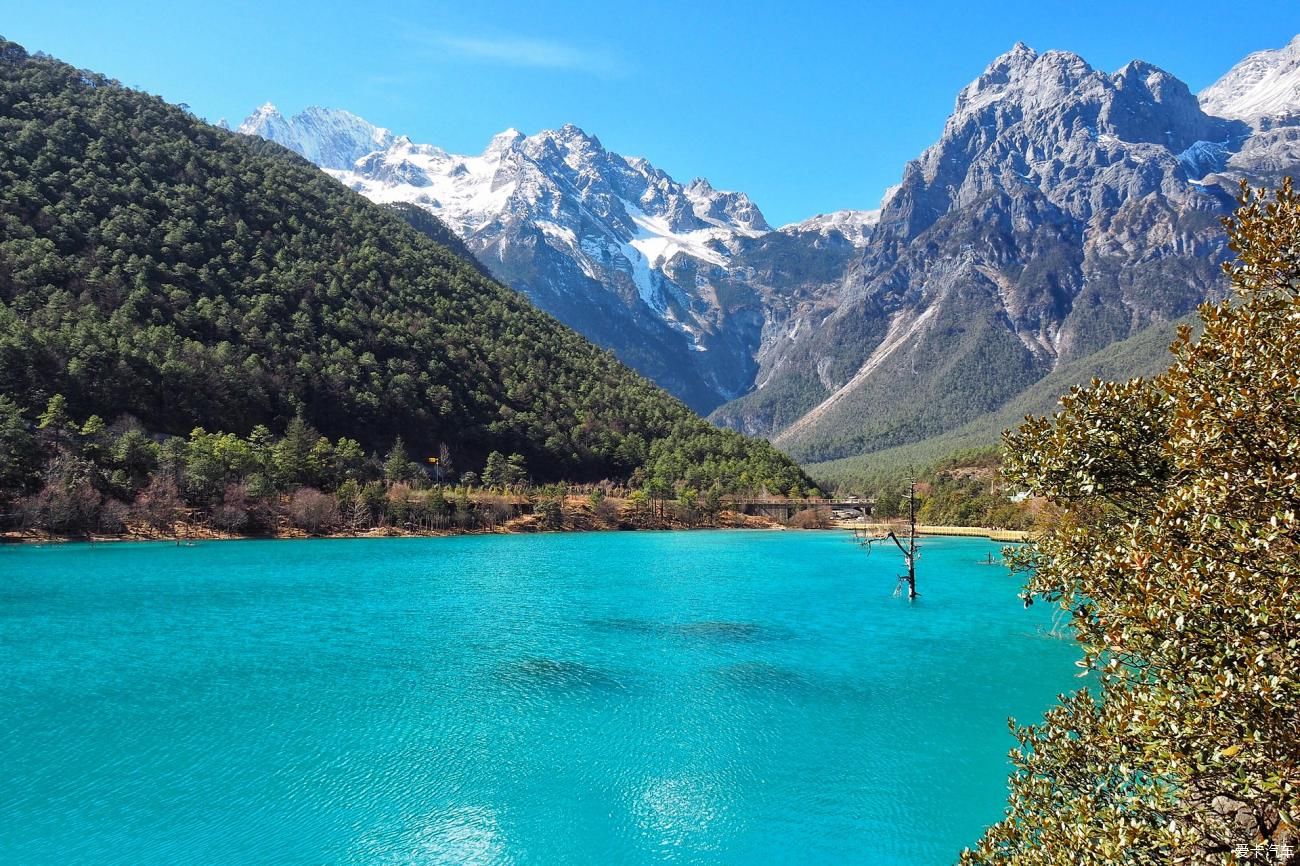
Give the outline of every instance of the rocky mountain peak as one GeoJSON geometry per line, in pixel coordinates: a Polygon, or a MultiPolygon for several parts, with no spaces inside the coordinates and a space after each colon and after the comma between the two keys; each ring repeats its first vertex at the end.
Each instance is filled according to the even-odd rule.
{"type": "Polygon", "coordinates": [[[543,132],[557,139],[569,142],[576,142],[582,145],[603,149],[598,139],[573,123],[565,123],[557,130],[543,132]]]}
{"type": "Polygon", "coordinates": [[[782,233],[795,235],[813,233],[824,237],[837,233],[855,247],[864,246],[870,238],[872,230],[879,221],[881,210],[843,210],[817,215],[802,221],[783,226],[779,229],[782,233]]]}
{"type": "MultiPolygon", "coordinates": [[[[701,178],[684,186],[647,160],[607,151],[598,138],[572,123],[526,135],[514,128],[496,134],[479,156],[461,156],[393,134],[345,111],[312,108],[286,121],[272,106],[251,115],[240,130],[275,140],[316,162],[344,184],[376,201],[409,203],[432,213],[450,227],[493,275],[528,295],[535,303],[598,342],[616,349],[621,357],[697,408],[709,408],[745,389],[753,360],[742,337],[719,324],[728,315],[709,283],[750,240],[771,230],[761,212],[746,194],[719,190],[701,178]]],[[[760,327],[762,318],[749,312],[748,327],[760,327]]]]}
{"type": "Polygon", "coordinates": [[[283,122],[284,118],[280,113],[277,107],[271,102],[267,101],[254,110],[245,120],[240,127],[247,126],[251,127],[266,123],[283,122]]]}
{"type": "Polygon", "coordinates": [[[687,184],[684,189],[687,195],[693,198],[706,198],[715,192],[711,184],[706,178],[700,177],[696,177],[687,184]]]}
{"type": "Polygon", "coordinates": [[[695,214],[707,223],[715,225],[727,225],[751,233],[760,233],[772,230],[759,209],[745,193],[716,190],[706,178],[694,178],[683,190],[684,197],[692,203],[695,214]]]}
{"type": "Polygon", "coordinates": [[[1022,42],[1017,42],[1011,50],[995,58],[980,76],[960,91],[957,97],[954,114],[958,114],[975,109],[1001,96],[1012,82],[1022,76],[1038,57],[1037,52],[1022,42]]]}
{"type": "Polygon", "coordinates": [[[268,101],[264,103],[247,116],[243,122],[235,130],[241,134],[254,135],[274,140],[286,146],[291,146],[285,142],[295,138],[290,126],[274,104],[268,101]]]}
{"type": "Polygon", "coordinates": [[[1138,59],[1111,74],[1069,51],[1039,51],[1017,42],[960,91],[941,138],[906,167],[877,210],[824,213],[773,232],[748,195],[718,189],[704,177],[682,184],[644,158],[621,156],[572,123],[526,136],[513,128],[495,136],[481,155],[459,156],[391,134],[345,112],[309,111],[288,120],[268,104],[240,128],[272,138],[315,160],[343,183],[379,202],[408,202],[443,219],[493,275],[702,411],[731,399],[717,419],[779,440],[811,459],[838,457],[945,430],[1001,403],[1048,372],[1149,325],[1182,315],[1222,289],[1223,242],[1218,218],[1231,209],[1233,181],[1289,172],[1300,164],[1300,125],[1253,132],[1241,120],[1267,108],[1265,124],[1296,103],[1292,74],[1300,64],[1300,38],[1284,49],[1252,55],[1201,97],[1205,108],[1174,75],[1138,59]]]}
{"type": "Polygon", "coordinates": [[[608,160],[609,156],[598,139],[573,124],[566,124],[557,130],[543,130],[524,139],[520,145],[521,150],[530,157],[537,160],[558,159],[574,170],[580,170],[608,160]]]}
{"type": "Polygon", "coordinates": [[[969,124],[988,126],[992,118],[1034,114],[1053,110],[1061,101],[1082,90],[1098,87],[1102,74],[1097,72],[1080,56],[1071,52],[1054,50],[1039,54],[1023,43],[1017,43],[1013,49],[997,58],[982,74],[959,93],[953,112],[946,125],[946,135],[953,134],[969,124]]]}
{"type": "Polygon", "coordinates": [[[1018,71],[1026,69],[1033,65],[1039,56],[1037,51],[1022,41],[1017,41],[1011,49],[996,57],[986,68],[984,72],[973,84],[993,84],[1000,80],[1005,81],[1018,71]]]}
{"type": "MultiPolygon", "coordinates": [[[[823,306],[795,307],[785,330],[762,346],[756,391],[718,410],[714,419],[769,436],[805,460],[833,459],[899,444],[924,429],[936,434],[996,405],[1043,374],[1148,327],[1183,315],[1224,288],[1220,265],[1227,253],[1218,219],[1233,206],[1233,180],[1298,164],[1300,138],[1281,137],[1268,149],[1249,153],[1245,124],[1207,115],[1183,82],[1147,61],[1135,60],[1113,74],[1093,68],[1080,55],[1064,51],[1038,52],[1019,42],[962,90],[939,140],[906,167],[899,187],[885,195],[879,220],[845,262],[848,268],[823,306]],[[916,402],[910,394],[943,392],[957,381],[963,386],[953,397],[960,410],[942,418],[941,403],[916,402]]],[[[781,234],[827,251],[852,218],[832,213],[783,228],[781,234]]],[[[1270,56],[1266,78],[1286,64],[1270,56]]]]}
{"type": "Polygon", "coordinates": [[[347,111],[312,106],[287,120],[271,102],[267,102],[247,117],[237,130],[241,134],[255,135],[278,142],[324,168],[348,169],[359,159],[391,145],[394,137],[388,130],[374,125],[347,111]]]}
{"type": "Polygon", "coordinates": [[[1112,78],[1117,92],[1124,94],[1138,102],[1159,104],[1167,110],[1176,111],[1186,120],[1203,114],[1195,97],[1184,82],[1159,67],[1142,60],[1134,60],[1122,67],[1112,78]]]}
{"type": "Polygon", "coordinates": [[[1136,59],[1112,75],[1095,69],[1076,53],[1052,50],[1039,54],[1020,43],[993,62],[979,78],[963,89],[940,139],[905,169],[900,191],[885,204],[875,239],[884,244],[912,239],[952,210],[994,193],[1018,200],[1036,190],[1075,219],[1086,221],[1108,203],[1161,190],[1179,196],[1193,170],[1197,180],[1214,167],[1202,146],[1192,161],[1179,160],[1179,155],[1205,142],[1223,146],[1240,135],[1239,125],[1206,115],[1183,81],[1149,63],[1136,59]]]}
{"type": "Polygon", "coordinates": [[[525,139],[524,134],[517,129],[511,127],[493,136],[483,153],[485,156],[491,154],[499,154],[514,148],[519,142],[525,139]]]}
{"type": "Polygon", "coordinates": [[[1024,42],[1018,40],[1009,51],[995,59],[992,65],[996,65],[1000,63],[1032,63],[1037,57],[1037,52],[1031,47],[1024,42]]]}
{"type": "Polygon", "coordinates": [[[1284,48],[1254,52],[1235,65],[1217,81],[1198,94],[1201,106],[1208,114],[1245,121],[1258,129],[1300,125],[1300,35],[1296,35],[1284,48]]]}

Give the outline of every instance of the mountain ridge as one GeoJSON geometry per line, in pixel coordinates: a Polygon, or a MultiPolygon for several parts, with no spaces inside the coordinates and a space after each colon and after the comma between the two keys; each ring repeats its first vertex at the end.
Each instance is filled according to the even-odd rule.
{"type": "MultiPolygon", "coordinates": [[[[681,184],[642,157],[627,157],[607,151],[597,138],[571,124],[526,135],[512,128],[495,135],[479,155],[459,155],[394,134],[343,110],[312,108],[286,119],[267,105],[248,117],[238,131],[274,140],[315,161],[339,181],[379,202],[404,201],[426,209],[451,226],[493,275],[523,292],[535,303],[617,355],[702,412],[745,392],[752,384],[765,315],[763,301],[718,287],[731,272],[730,262],[753,241],[774,231],[758,207],[743,193],[719,191],[701,177],[681,184]],[[344,161],[373,142],[379,145],[342,168],[344,161]]],[[[781,231],[843,237],[860,246],[874,218],[846,211],[821,222],[786,226],[781,231]]]]}
{"type": "Polygon", "coordinates": [[[436,221],[413,227],[399,213],[352,193],[282,146],[206,125],[181,108],[0,39],[0,168],[9,182],[0,185],[0,386],[8,416],[57,403],[61,412],[178,438],[199,427],[243,436],[283,430],[299,420],[327,436],[353,438],[357,447],[383,452],[400,439],[418,454],[439,454],[445,447],[462,471],[481,467],[488,452],[520,453],[537,480],[653,479],[740,488],[804,489],[807,477],[770,445],[713,428],[657,387],[430,238],[442,230],[436,221]]]}
{"type": "MultiPolygon", "coordinates": [[[[826,461],[927,439],[990,411],[1052,370],[1154,324],[1179,318],[1227,289],[1217,266],[1228,254],[1217,219],[1232,210],[1237,179],[1267,180],[1270,158],[1251,153],[1252,131],[1241,121],[1207,115],[1185,84],[1149,63],[1132,61],[1113,74],[1097,70],[1069,51],[1038,52],[1019,42],[959,93],[941,138],[907,166],[900,187],[884,200],[879,222],[823,321],[787,347],[778,372],[753,394],[713,412],[713,420],[767,437],[806,461],[826,461]],[[797,380],[818,398],[793,419],[777,410],[790,390],[781,377],[797,380]],[[916,320],[921,325],[894,339],[916,320]]],[[[1294,166],[1285,154],[1272,162],[1294,166]]]]}
{"type": "MultiPolygon", "coordinates": [[[[1249,55],[1197,98],[1177,76],[1139,59],[1106,73],[1071,51],[1038,51],[1019,41],[958,92],[941,137],[907,165],[876,210],[827,213],[772,230],[761,220],[741,221],[725,209],[713,236],[689,237],[667,197],[642,210],[643,187],[584,223],[593,191],[616,187],[621,171],[654,178],[687,202],[686,189],[644,160],[596,150],[599,140],[571,126],[526,136],[514,129],[498,135],[483,153],[528,150],[553,191],[499,219],[455,222],[456,200],[396,188],[383,174],[423,147],[456,161],[430,145],[393,144],[332,175],[375,198],[426,196],[419,204],[448,218],[495,275],[687,400],[717,423],[773,439],[806,460],[826,460],[935,435],[993,408],[1060,366],[1161,322],[1179,318],[1226,287],[1217,266],[1227,255],[1217,220],[1232,209],[1237,181],[1273,182],[1300,164],[1300,132],[1283,113],[1258,122],[1206,112],[1216,93],[1253,93],[1255,84],[1287,75],[1299,37],[1286,48],[1249,55]],[[558,146],[559,163],[544,164],[541,141],[562,139],[595,142],[584,153],[558,146]],[[612,236],[624,254],[599,267],[590,254],[612,236]]],[[[517,171],[492,188],[506,198],[517,171]]],[[[358,139],[377,140],[362,127],[358,139]]]]}
{"type": "Polygon", "coordinates": [[[1249,122],[1257,128],[1300,124],[1300,35],[1296,35],[1285,47],[1253,52],[1236,64],[1215,82],[1200,92],[1197,98],[1208,113],[1249,122]]]}

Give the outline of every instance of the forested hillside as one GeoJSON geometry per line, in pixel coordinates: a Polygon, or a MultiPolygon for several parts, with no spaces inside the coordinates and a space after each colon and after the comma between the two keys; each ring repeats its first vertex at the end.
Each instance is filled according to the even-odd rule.
{"type": "MultiPolygon", "coordinates": [[[[32,427],[55,394],[65,397],[60,409],[78,423],[93,416],[152,434],[188,435],[196,427],[246,436],[260,425],[279,435],[296,416],[331,440],[352,439],[367,453],[385,453],[400,435],[415,458],[442,453],[461,471],[480,470],[489,451],[521,454],[535,479],[590,480],[673,473],[660,481],[787,490],[810,486],[798,467],[766,443],[714,429],[672,398],[385,208],[366,201],[279,145],[223,131],[153,97],[0,40],[0,395],[12,399],[14,424],[32,427]]],[[[18,473],[27,488],[39,486],[40,465],[18,473]]]]}

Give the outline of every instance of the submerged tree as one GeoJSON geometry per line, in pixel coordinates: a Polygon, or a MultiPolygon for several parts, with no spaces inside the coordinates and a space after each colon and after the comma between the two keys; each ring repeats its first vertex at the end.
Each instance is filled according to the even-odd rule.
{"type": "Polygon", "coordinates": [[[907,505],[908,507],[909,533],[906,546],[892,529],[883,536],[877,537],[864,537],[860,540],[869,552],[875,543],[891,541],[897,546],[903,556],[906,574],[899,575],[895,596],[900,594],[905,585],[909,601],[915,600],[919,594],[916,589],[916,578],[915,567],[917,556],[917,517],[916,484],[914,477],[909,480],[907,505]]]}
{"type": "Polygon", "coordinates": [[[1036,864],[1300,863],[1296,840],[1300,815],[1300,486],[1300,199],[1289,180],[1273,196],[1243,186],[1238,213],[1225,222],[1237,260],[1225,266],[1237,299],[1201,308],[1205,333],[1196,341],[1185,327],[1175,345],[1172,368],[1152,381],[1097,383],[1071,391],[1054,419],[1032,419],[1005,440],[1009,477],[1056,508],[1056,522],[1016,560],[1031,573],[1025,598],[1041,597],[1069,609],[1097,687],[1063,699],[1040,726],[1019,729],[1008,815],[962,858],[963,863],[1036,864]]]}

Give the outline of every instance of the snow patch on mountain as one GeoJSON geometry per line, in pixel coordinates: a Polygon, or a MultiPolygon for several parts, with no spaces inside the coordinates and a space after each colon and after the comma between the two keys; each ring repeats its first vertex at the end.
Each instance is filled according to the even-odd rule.
{"type": "Polygon", "coordinates": [[[1191,181],[1198,181],[1209,174],[1222,171],[1232,152],[1228,141],[1219,142],[1197,141],[1176,156],[1191,181]]]}
{"type": "Polygon", "coordinates": [[[683,187],[642,158],[625,158],[605,151],[598,141],[572,125],[527,136],[512,128],[497,134],[479,156],[457,155],[374,126],[343,110],[311,109],[287,121],[269,102],[248,118],[238,131],[276,140],[321,165],[344,184],[379,203],[411,202],[436,214],[467,240],[507,219],[523,219],[580,256],[589,250],[609,251],[606,244],[579,243],[579,228],[609,235],[631,246],[651,269],[659,269],[680,253],[712,266],[724,266],[737,239],[759,236],[772,229],[746,194],[715,190],[706,179],[697,179],[683,187]],[[566,213],[568,199],[576,199],[581,207],[566,213]],[[342,166],[343,153],[353,157],[342,166]]]}
{"type": "Polygon", "coordinates": [[[870,238],[872,230],[879,221],[881,210],[877,208],[872,210],[842,210],[824,214],[819,214],[803,221],[782,226],[779,231],[788,234],[815,233],[824,237],[832,233],[838,233],[855,246],[865,246],[870,238]]]}
{"type": "Polygon", "coordinates": [[[698,338],[706,326],[689,311],[699,307],[700,271],[724,267],[743,241],[772,231],[758,208],[745,194],[719,190],[700,177],[683,186],[641,157],[628,158],[606,151],[597,139],[572,125],[527,136],[513,128],[495,135],[480,155],[459,155],[391,133],[345,111],[313,108],[287,120],[269,102],[250,115],[239,131],[276,140],[321,165],[340,182],[380,203],[409,202],[436,214],[477,251],[490,246],[502,262],[514,234],[532,227],[558,253],[570,257],[584,275],[617,293],[617,271],[630,276],[641,304],[668,326],[691,337],[690,349],[705,351],[698,338]],[[670,274],[687,260],[698,276],[679,287],[670,274]]]}
{"type": "Polygon", "coordinates": [[[624,242],[619,245],[621,253],[630,266],[630,272],[639,296],[644,304],[661,317],[665,315],[666,307],[662,294],[655,285],[655,276],[647,256],[632,243],[624,242]]]}
{"type": "Polygon", "coordinates": [[[562,245],[560,249],[572,249],[578,245],[577,237],[572,229],[547,220],[539,220],[535,223],[547,237],[556,239],[558,243],[562,245]]]}
{"type": "Polygon", "coordinates": [[[405,137],[398,138],[386,149],[369,153],[343,169],[330,169],[329,173],[351,188],[380,203],[410,202],[433,212],[463,237],[468,238],[505,209],[518,189],[518,178],[500,171],[505,151],[499,134],[481,156],[456,156],[430,145],[415,144],[405,137]]]}
{"type": "Polygon", "coordinates": [[[731,232],[755,237],[772,230],[761,213],[745,193],[715,190],[705,178],[696,178],[683,189],[683,194],[692,204],[695,215],[704,222],[731,232]]]}
{"type": "Polygon", "coordinates": [[[1202,108],[1207,114],[1250,122],[1257,127],[1300,122],[1300,35],[1296,35],[1284,48],[1254,52],[1235,65],[1221,78],[1197,95],[1202,108]]]}
{"type": "Polygon", "coordinates": [[[287,119],[269,103],[251,114],[238,131],[275,140],[313,161],[346,186],[379,203],[411,203],[434,214],[450,227],[493,273],[581,332],[597,335],[623,357],[640,359],[642,370],[655,377],[663,373],[679,395],[705,408],[743,392],[750,358],[740,336],[720,333],[733,309],[722,309],[714,283],[728,277],[731,259],[772,229],[757,206],[743,193],[720,190],[701,177],[683,185],[642,157],[625,157],[605,149],[599,139],[572,125],[527,135],[514,128],[498,133],[478,155],[457,154],[392,133],[345,111],[313,108],[287,119]],[[647,360],[647,338],[663,356],[663,363],[647,360]],[[704,359],[723,354],[719,362],[704,359]]]}
{"type": "Polygon", "coordinates": [[[624,201],[625,207],[639,231],[629,244],[648,261],[650,267],[657,269],[677,255],[682,254],[721,267],[727,264],[724,256],[708,243],[724,240],[728,233],[726,229],[712,228],[686,232],[674,231],[669,220],[663,216],[654,216],[646,213],[633,203],[624,201]]]}
{"type": "Polygon", "coordinates": [[[323,168],[342,169],[351,167],[356,160],[375,151],[389,147],[393,141],[392,132],[374,125],[347,111],[317,107],[310,107],[288,120],[268,101],[251,114],[237,129],[239,133],[258,136],[272,140],[296,152],[323,168]]]}

